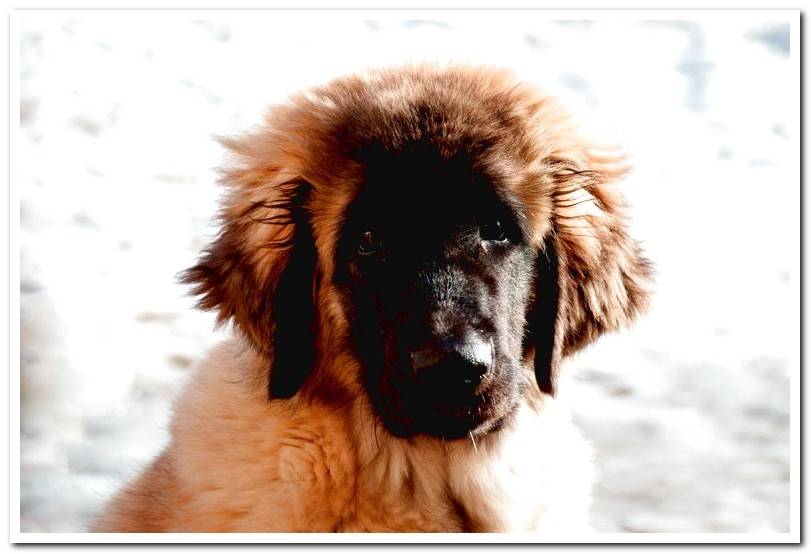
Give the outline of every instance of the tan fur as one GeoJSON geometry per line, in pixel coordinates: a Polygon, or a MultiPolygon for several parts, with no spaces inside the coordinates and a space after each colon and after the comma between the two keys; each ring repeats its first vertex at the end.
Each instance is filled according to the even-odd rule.
{"type": "Polygon", "coordinates": [[[234,338],[213,351],[176,404],[170,443],[161,456],[132,484],[120,492],[94,527],[95,531],[141,532],[156,531],[524,531],[545,528],[552,532],[583,531],[591,481],[588,450],[572,425],[550,397],[544,397],[541,414],[526,405],[503,440],[482,439],[449,443],[423,436],[407,440],[391,437],[373,418],[365,401],[360,397],[346,405],[303,404],[297,399],[268,402],[262,377],[263,363],[246,342],[234,338]]]}
{"type": "MultiPolygon", "coordinates": [[[[419,66],[350,76],[297,96],[270,111],[266,124],[250,136],[224,141],[234,154],[234,162],[223,174],[229,193],[222,212],[223,230],[200,264],[186,274],[206,309],[218,309],[220,322],[235,321],[235,336],[209,354],[174,407],[170,443],[156,461],[116,496],[94,527],[96,531],[513,531],[575,532],[585,530],[590,482],[589,452],[555,397],[537,391],[531,356],[525,376],[529,391],[504,430],[472,440],[445,441],[420,435],[405,440],[390,435],[379,421],[362,386],[358,362],[346,346],[349,325],[332,282],[336,241],[344,212],[357,191],[363,169],[346,155],[341,129],[382,126],[392,117],[407,118],[414,101],[427,101],[446,116],[427,126],[451,152],[460,137],[476,136],[492,145],[485,162],[526,208],[534,247],[555,252],[557,272],[557,312],[550,315],[550,391],[562,358],[606,332],[627,324],[644,308],[650,267],[625,232],[623,202],[613,187],[627,170],[620,155],[598,153],[579,138],[558,106],[532,88],[514,81],[510,74],[495,69],[419,66]],[[293,254],[288,242],[297,230],[287,205],[302,181],[312,187],[307,212],[317,257],[312,284],[317,339],[315,367],[295,397],[268,399],[269,370],[274,359],[272,297],[293,254]],[[365,120],[353,121],[359,105],[365,120]]],[[[387,136],[393,146],[409,137],[387,136]]]]}

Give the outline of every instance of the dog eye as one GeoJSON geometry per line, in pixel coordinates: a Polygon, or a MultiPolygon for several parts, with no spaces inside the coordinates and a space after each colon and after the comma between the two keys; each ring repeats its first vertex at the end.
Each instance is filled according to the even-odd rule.
{"type": "Polygon", "coordinates": [[[479,228],[479,232],[481,240],[486,241],[498,242],[502,243],[508,241],[508,236],[501,223],[498,219],[494,219],[481,224],[479,228]]]}
{"type": "Polygon", "coordinates": [[[361,234],[361,236],[357,246],[357,253],[363,256],[368,256],[376,254],[382,249],[382,242],[370,231],[366,231],[361,234]]]}

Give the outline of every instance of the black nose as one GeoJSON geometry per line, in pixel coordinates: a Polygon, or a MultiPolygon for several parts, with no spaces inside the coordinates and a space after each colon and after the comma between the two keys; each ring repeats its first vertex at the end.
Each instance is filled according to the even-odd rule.
{"type": "Polygon", "coordinates": [[[411,352],[412,366],[417,382],[434,392],[451,394],[458,393],[471,393],[481,384],[493,364],[493,351],[491,342],[475,336],[470,336],[461,341],[433,343],[411,352]]]}

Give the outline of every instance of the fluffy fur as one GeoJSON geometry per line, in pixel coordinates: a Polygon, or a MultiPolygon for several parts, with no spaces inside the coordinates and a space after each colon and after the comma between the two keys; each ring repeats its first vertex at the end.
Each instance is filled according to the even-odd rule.
{"type": "MultiPolygon", "coordinates": [[[[289,103],[272,108],[263,127],[243,138],[224,141],[235,156],[223,179],[229,191],[221,216],[222,232],[184,279],[194,285],[202,308],[217,310],[220,322],[234,321],[234,337],[210,353],[175,406],[170,443],[152,465],[115,497],[95,526],[96,531],[573,531],[585,528],[590,478],[588,451],[554,396],[561,360],[605,333],[630,323],[646,305],[650,265],[626,231],[623,201],[615,186],[627,170],[621,156],[597,151],[580,138],[556,103],[502,71],[486,68],[420,66],[362,73],[292,97],[289,103]],[[405,241],[411,256],[421,256],[441,227],[444,249],[419,267],[444,267],[428,276],[430,302],[409,304],[436,336],[439,309],[460,317],[445,338],[457,340],[463,331],[488,339],[495,359],[485,379],[488,392],[470,396],[445,425],[428,418],[418,426],[411,416],[423,408],[407,392],[424,390],[392,352],[412,352],[401,330],[413,313],[391,311],[391,278],[382,278],[383,292],[373,296],[373,276],[394,258],[372,260],[353,232],[356,207],[382,170],[388,191],[403,195],[405,241]],[[493,192],[516,228],[511,239],[470,249],[470,232],[433,225],[429,212],[452,181],[469,174],[493,192]],[[417,234],[424,222],[431,231],[409,242],[411,219],[417,234]],[[422,189],[415,181],[440,174],[446,177],[422,189]],[[474,330],[461,314],[490,321],[474,330]],[[389,415],[391,406],[407,415],[389,415]]],[[[447,197],[447,214],[484,209],[455,188],[447,197]]],[[[373,197],[372,208],[399,222],[398,205],[373,197]]],[[[416,280],[403,284],[402,295],[416,291],[416,280]]]]}

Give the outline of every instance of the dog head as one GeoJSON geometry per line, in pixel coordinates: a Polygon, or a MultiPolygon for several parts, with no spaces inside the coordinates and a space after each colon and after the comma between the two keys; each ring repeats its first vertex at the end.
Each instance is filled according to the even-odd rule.
{"type": "Polygon", "coordinates": [[[220,321],[232,320],[268,361],[270,397],[287,398],[300,393],[334,398],[365,393],[388,430],[399,437],[422,433],[448,438],[491,432],[511,415],[530,386],[553,395],[560,360],[605,333],[629,323],[645,307],[650,265],[627,233],[622,198],[614,187],[627,170],[620,157],[597,153],[578,137],[560,108],[549,99],[493,69],[412,67],[343,78],[298,96],[271,111],[264,127],[246,138],[225,141],[237,158],[223,178],[231,190],[222,213],[222,231],[197,265],[185,274],[204,308],[218,310],[220,321]]]}

